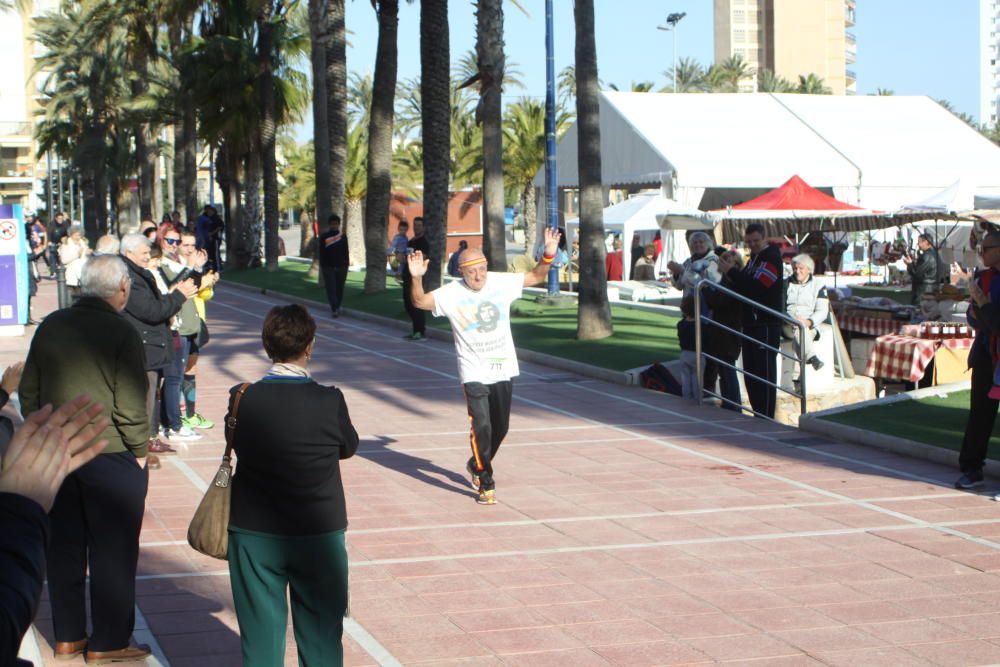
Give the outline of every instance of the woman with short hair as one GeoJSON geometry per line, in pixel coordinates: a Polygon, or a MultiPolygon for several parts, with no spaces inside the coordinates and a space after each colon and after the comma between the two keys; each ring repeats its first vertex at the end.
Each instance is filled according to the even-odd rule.
{"type": "Polygon", "coordinates": [[[785,338],[793,340],[797,354],[818,371],[824,363],[812,353],[812,342],[819,337],[817,326],[827,319],[829,311],[827,301],[820,296],[825,288],[814,278],[815,262],[809,254],[798,254],[792,260],[792,276],[786,283],[786,311],[788,315],[803,323],[807,328],[805,336],[805,350],[799,350],[800,344],[799,328],[789,324],[783,324],[782,333],[785,338]]]}
{"type": "Polygon", "coordinates": [[[673,261],[669,262],[667,266],[672,275],[674,288],[683,290],[685,296],[693,295],[694,286],[700,279],[706,279],[718,284],[722,278],[718,263],[718,257],[714,251],[714,242],[710,236],[704,232],[696,231],[687,239],[691,256],[681,264],[673,261]]]}
{"type": "Polygon", "coordinates": [[[266,316],[262,332],[263,348],[273,364],[266,375],[240,392],[242,384],[232,388],[227,424],[238,399],[232,441],[238,463],[232,480],[228,559],[245,667],[270,667],[284,664],[287,613],[286,594],[289,590],[294,632],[301,665],[342,665],[343,617],[347,606],[348,566],[345,538],[347,515],[339,462],[354,455],[359,441],[341,390],[314,382],[308,368],[315,341],[316,323],[305,308],[299,305],[275,306],[266,316]]]}

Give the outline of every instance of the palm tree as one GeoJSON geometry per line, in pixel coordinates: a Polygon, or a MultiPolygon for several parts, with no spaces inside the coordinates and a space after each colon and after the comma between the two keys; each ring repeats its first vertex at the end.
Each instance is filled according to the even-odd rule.
{"type": "Polygon", "coordinates": [[[327,0],[327,18],[326,83],[328,128],[330,135],[330,156],[331,212],[344,216],[344,184],[347,156],[348,115],[347,110],[348,89],[347,81],[345,8],[345,0],[327,0]]]}
{"type": "Polygon", "coordinates": [[[722,62],[712,66],[707,78],[712,79],[711,72],[715,69],[717,82],[721,84],[721,90],[713,90],[713,92],[737,92],[741,81],[752,78],[754,74],[753,68],[739,55],[733,55],[722,62]]]}
{"type": "MultiPolygon", "coordinates": [[[[533,180],[545,161],[545,105],[539,101],[526,99],[507,106],[504,122],[504,168],[508,187],[518,194],[520,206],[525,226],[525,250],[530,253],[535,249],[537,225],[536,197],[533,180]]],[[[571,117],[559,103],[556,118],[556,136],[558,140],[568,127],[571,117]]]]}
{"type": "Polygon", "coordinates": [[[430,248],[430,263],[424,287],[431,290],[440,285],[441,266],[445,248],[450,167],[450,89],[449,62],[450,54],[448,20],[448,0],[422,0],[420,16],[421,84],[421,132],[423,145],[425,234],[430,248]]]}
{"type": "Polygon", "coordinates": [[[830,88],[826,87],[823,79],[814,73],[810,73],[807,75],[798,75],[799,82],[796,92],[803,94],[829,95],[833,93],[830,88]]]}
{"type": "Polygon", "coordinates": [[[564,103],[568,104],[570,101],[575,100],[576,94],[576,74],[574,65],[568,65],[559,72],[557,79],[557,85],[560,103],[564,103]]]}
{"type": "Polygon", "coordinates": [[[394,110],[397,76],[397,62],[398,0],[372,0],[379,26],[374,77],[371,89],[371,103],[369,111],[368,152],[364,234],[366,272],[364,289],[367,293],[385,290],[385,259],[386,233],[392,187],[392,143],[394,120],[394,110]]]}
{"type": "Polygon", "coordinates": [[[769,69],[761,69],[758,76],[757,87],[758,91],[762,92],[777,93],[791,93],[796,92],[795,86],[786,79],[769,69]]]}
{"type": "MultiPolygon", "coordinates": [[[[309,24],[311,50],[312,106],[314,149],[316,181],[316,220],[324,225],[331,214],[332,197],[330,135],[328,115],[328,102],[326,73],[327,51],[327,0],[308,0],[309,24]]],[[[308,271],[308,276],[315,277],[319,275],[318,252],[312,252],[313,262],[308,271]]]]}
{"type": "Polygon", "coordinates": [[[347,143],[347,159],[345,165],[345,190],[344,199],[345,203],[343,227],[348,239],[350,256],[349,261],[350,265],[365,264],[364,231],[365,214],[364,208],[367,186],[367,170],[368,124],[356,120],[348,132],[347,143]]]}
{"type": "Polygon", "coordinates": [[[580,189],[580,265],[577,337],[582,340],[600,339],[612,335],[613,330],[607,292],[607,278],[605,268],[606,250],[604,240],[599,113],[599,94],[593,0],[575,0],[576,45],[575,52],[575,68],[577,79],[578,168],[580,189]]]}
{"type": "Polygon", "coordinates": [[[275,22],[280,20],[285,9],[282,0],[278,0],[276,4],[270,0],[266,0],[260,4],[260,13],[257,19],[258,45],[261,69],[259,92],[261,110],[260,131],[259,141],[262,159],[264,198],[265,266],[267,271],[276,271],[278,267],[278,223],[279,212],[276,148],[276,118],[274,80],[274,38],[275,22]]]}
{"type": "Polygon", "coordinates": [[[874,94],[876,96],[894,96],[894,90],[879,87],[874,94]]]}
{"type": "MultiPolygon", "coordinates": [[[[637,92],[641,93],[652,92],[655,84],[651,81],[632,81],[629,90],[631,92],[637,92]]],[[[612,90],[617,91],[621,89],[615,84],[613,83],[608,85],[612,90]]]]}
{"type": "Polygon", "coordinates": [[[664,73],[672,83],[671,91],[680,93],[701,92],[704,84],[705,72],[702,66],[695,60],[691,58],[681,58],[678,62],[676,67],[664,73]]]}

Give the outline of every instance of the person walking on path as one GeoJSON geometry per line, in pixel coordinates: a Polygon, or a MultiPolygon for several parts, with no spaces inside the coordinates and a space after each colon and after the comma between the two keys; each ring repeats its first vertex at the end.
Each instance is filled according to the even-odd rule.
{"type": "MultiPolygon", "coordinates": [[[[742,312],[743,332],[750,339],[743,339],[741,343],[747,393],[753,410],[760,415],[773,418],[776,407],[777,351],[780,342],[781,320],[761,310],[752,304],[743,304],[742,312]]],[[[750,251],[750,258],[742,269],[737,268],[731,256],[725,255],[720,258],[719,267],[722,274],[728,276],[735,291],[757,304],[779,312],[783,311],[783,298],[784,290],[781,254],[777,246],[768,244],[764,234],[764,226],[752,222],[745,230],[745,241],[750,251]]]]}
{"type": "Polygon", "coordinates": [[[81,297],[74,306],[51,313],[39,327],[31,343],[19,389],[22,412],[25,416],[49,405],[61,405],[84,393],[105,407],[103,413],[111,422],[99,436],[109,442],[104,451],[87,465],[69,476],[58,493],[50,514],[52,533],[48,554],[47,577],[52,610],[56,657],[64,660],[85,652],[88,664],[141,659],[151,654],[147,646],[130,647],[135,621],[135,580],[148,480],[147,456],[148,422],[145,401],[147,390],[143,343],[137,331],[121,314],[129,299],[132,281],[126,264],[120,257],[102,256],[87,261],[81,277],[81,297]],[[86,589],[89,572],[91,635],[87,636],[86,589]]]}
{"type": "Polygon", "coordinates": [[[986,268],[978,272],[969,282],[971,302],[967,315],[968,323],[975,329],[976,335],[968,360],[969,366],[972,370],[969,413],[960,452],[959,463],[962,474],[955,484],[958,489],[970,489],[982,486],[984,482],[984,468],[989,440],[992,434],[1000,401],[990,395],[1000,355],[1000,232],[992,231],[982,241],[979,248],[986,268]]]}
{"type": "Polygon", "coordinates": [[[485,255],[478,248],[464,251],[459,262],[462,279],[425,294],[421,279],[426,273],[429,262],[420,249],[408,258],[408,270],[414,279],[411,284],[411,299],[415,307],[449,319],[453,331],[461,381],[466,398],[471,427],[470,440],[472,455],[466,467],[480,504],[491,505],[496,503],[492,462],[508,430],[512,393],[512,378],[518,375],[519,369],[510,324],[510,306],[521,296],[523,288],[544,282],[558,250],[559,232],[547,227],[544,233],[544,249],[541,259],[532,271],[525,273],[488,272],[485,255]]]}
{"type": "Polygon", "coordinates": [[[327,296],[332,316],[336,318],[340,316],[343,303],[344,290],[350,261],[347,235],[341,231],[341,217],[336,214],[331,214],[328,219],[328,230],[319,237],[320,264],[327,296]]]}
{"type": "MultiPolygon", "coordinates": [[[[417,341],[425,338],[426,332],[426,315],[423,309],[416,306],[412,299],[412,286],[414,277],[410,271],[410,262],[402,263],[403,289],[404,306],[412,324],[412,332],[403,338],[417,341]]],[[[408,258],[419,252],[424,258],[429,256],[429,244],[424,235],[424,221],[422,217],[416,217],[413,221],[413,228],[414,236],[407,242],[407,254],[408,258]]],[[[422,280],[423,272],[418,278],[422,280]]],[[[421,284],[421,293],[424,288],[421,284]]]]}
{"type": "Polygon", "coordinates": [[[232,387],[226,423],[239,463],[232,481],[228,557],[234,604],[240,631],[244,667],[271,667],[284,664],[289,598],[300,665],[330,667],[343,665],[342,631],[348,596],[348,561],[345,542],[347,515],[339,462],[353,456],[360,442],[342,392],[334,386],[324,386],[312,379],[308,367],[315,340],[316,323],[302,305],[272,307],[262,327],[263,348],[274,365],[260,381],[232,387]]]}

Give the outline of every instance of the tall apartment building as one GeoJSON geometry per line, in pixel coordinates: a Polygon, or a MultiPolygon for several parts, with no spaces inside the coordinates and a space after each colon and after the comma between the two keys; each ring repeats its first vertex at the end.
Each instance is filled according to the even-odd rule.
{"type": "Polygon", "coordinates": [[[1000,119],[1000,0],[980,0],[980,99],[979,122],[993,127],[1000,119]]]}
{"type": "MultiPolygon", "coordinates": [[[[800,75],[816,73],[835,94],[854,94],[856,90],[856,76],[851,67],[856,60],[856,41],[849,29],[855,25],[855,0],[714,0],[715,61],[720,62],[734,55],[740,55],[754,70],[767,69],[795,83],[800,75]]],[[[740,90],[755,90],[756,78],[740,82],[740,90]]]]}
{"type": "Polygon", "coordinates": [[[44,163],[40,164],[35,158],[36,152],[33,130],[39,105],[38,89],[44,82],[44,74],[33,74],[37,47],[33,39],[32,21],[34,16],[57,9],[57,0],[33,0],[22,12],[15,8],[0,9],[0,33],[4,38],[0,43],[0,104],[0,204],[20,204],[31,210],[40,207],[41,182],[47,176],[44,163]]]}

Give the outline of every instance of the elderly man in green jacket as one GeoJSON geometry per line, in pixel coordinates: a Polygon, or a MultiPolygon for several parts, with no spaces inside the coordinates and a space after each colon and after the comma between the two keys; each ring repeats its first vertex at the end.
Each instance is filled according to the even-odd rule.
{"type": "Polygon", "coordinates": [[[50,513],[52,532],[47,561],[47,575],[53,618],[56,658],[65,660],[85,652],[88,664],[142,659],[150,654],[148,646],[129,646],[134,624],[135,582],[141,526],[148,483],[147,454],[148,428],[145,400],[147,387],[143,343],[136,329],[121,315],[129,296],[131,281],[126,264],[117,256],[99,256],[87,260],[81,275],[81,298],[71,307],[51,313],[38,328],[32,341],[18,393],[25,416],[47,404],[62,405],[84,392],[103,405],[110,423],[100,437],[109,441],[105,451],[88,464],[68,476],[58,493],[50,513]],[[85,596],[87,568],[89,567],[93,634],[87,639],[85,596]]]}

